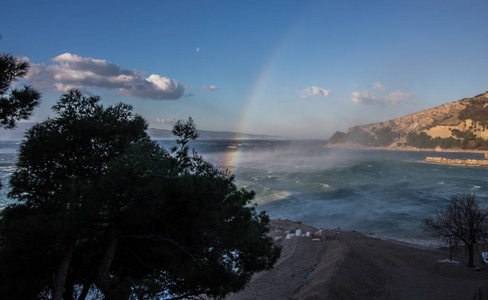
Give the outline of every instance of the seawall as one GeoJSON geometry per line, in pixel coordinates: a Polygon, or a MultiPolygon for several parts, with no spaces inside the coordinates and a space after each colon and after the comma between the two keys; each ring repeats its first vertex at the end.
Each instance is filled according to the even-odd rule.
{"type": "Polygon", "coordinates": [[[456,165],[478,166],[484,166],[488,167],[488,160],[479,160],[469,159],[465,160],[457,159],[448,159],[440,157],[426,157],[425,162],[441,164],[456,165]]]}

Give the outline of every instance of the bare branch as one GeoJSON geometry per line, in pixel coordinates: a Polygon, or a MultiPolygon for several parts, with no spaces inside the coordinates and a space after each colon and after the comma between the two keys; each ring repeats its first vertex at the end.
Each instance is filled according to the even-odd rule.
{"type": "Polygon", "coordinates": [[[475,200],[475,196],[472,194],[459,197],[455,196],[451,197],[451,203],[433,219],[428,219],[424,220],[426,227],[434,234],[448,240],[454,238],[455,246],[459,240],[465,244],[469,251],[469,266],[473,267],[473,247],[477,242],[486,240],[488,236],[488,210],[480,208],[475,200]]]}

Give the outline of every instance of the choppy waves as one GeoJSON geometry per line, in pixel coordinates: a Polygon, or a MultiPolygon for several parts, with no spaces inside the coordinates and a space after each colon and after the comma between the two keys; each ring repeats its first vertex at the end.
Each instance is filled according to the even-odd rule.
{"type": "MultiPolygon", "coordinates": [[[[488,207],[488,168],[460,166],[436,165],[424,163],[425,157],[435,154],[427,152],[407,152],[331,149],[325,147],[321,141],[277,141],[255,140],[242,141],[222,140],[201,140],[191,145],[210,162],[224,169],[228,169],[235,174],[237,185],[256,192],[255,201],[258,205],[258,209],[265,210],[273,218],[287,218],[323,228],[340,228],[354,230],[379,237],[393,239],[427,245],[430,245],[436,241],[423,230],[423,219],[433,216],[448,203],[450,196],[473,192],[481,206],[488,207]],[[237,150],[240,158],[232,165],[228,165],[229,154],[235,155],[237,150]]],[[[5,186],[0,192],[0,209],[7,204],[8,180],[14,169],[18,142],[0,142],[0,176],[5,186]]],[[[442,153],[446,158],[473,159],[483,159],[482,154],[450,153],[442,153]]],[[[160,141],[166,147],[171,147],[172,141],[160,141]]]]}
{"type": "MultiPolygon", "coordinates": [[[[425,157],[432,154],[427,152],[400,152],[386,151],[329,149],[317,143],[296,143],[285,146],[279,141],[273,146],[268,148],[255,145],[241,148],[240,164],[233,169],[238,183],[256,192],[256,199],[259,209],[265,210],[273,218],[286,218],[325,228],[341,228],[358,231],[376,236],[427,245],[431,245],[435,240],[423,230],[423,219],[433,216],[448,203],[450,196],[473,192],[482,206],[488,206],[488,172],[487,168],[434,165],[424,163],[425,157]]],[[[482,159],[482,154],[447,153],[446,156],[454,157],[482,159]]]]}

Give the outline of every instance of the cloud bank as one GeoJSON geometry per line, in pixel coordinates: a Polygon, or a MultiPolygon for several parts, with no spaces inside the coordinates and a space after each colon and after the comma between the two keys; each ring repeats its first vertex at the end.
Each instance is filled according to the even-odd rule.
{"type": "Polygon", "coordinates": [[[366,90],[360,92],[352,92],[351,97],[352,102],[358,104],[373,105],[377,104],[382,105],[396,105],[400,103],[408,101],[411,97],[417,96],[413,93],[410,93],[399,91],[392,92],[385,96],[378,96],[366,90]]]}
{"type": "Polygon", "coordinates": [[[214,91],[218,89],[215,85],[211,85],[209,86],[204,85],[203,87],[204,89],[214,91]]]}
{"type": "Polygon", "coordinates": [[[111,63],[104,60],[87,57],[82,57],[75,54],[68,53],[64,53],[52,59],[53,64],[49,65],[41,64],[30,64],[29,72],[25,78],[31,80],[35,86],[42,88],[51,88],[60,92],[65,92],[72,88],[78,88],[91,87],[107,89],[118,89],[118,94],[122,95],[159,100],[175,100],[181,98],[189,87],[175,80],[155,74],[153,74],[146,78],[143,71],[122,69],[116,64],[111,63]]]}
{"type": "Polygon", "coordinates": [[[372,87],[375,89],[382,91],[386,91],[386,87],[381,84],[380,82],[375,82],[377,83],[373,83],[372,87]]]}
{"type": "Polygon", "coordinates": [[[305,89],[301,91],[298,92],[299,95],[301,99],[306,99],[314,96],[318,96],[327,97],[331,92],[330,88],[329,90],[320,87],[312,86],[310,88],[310,86],[305,89]]]}
{"type": "Polygon", "coordinates": [[[156,123],[167,124],[173,125],[178,121],[180,120],[177,118],[156,118],[156,123]]]}

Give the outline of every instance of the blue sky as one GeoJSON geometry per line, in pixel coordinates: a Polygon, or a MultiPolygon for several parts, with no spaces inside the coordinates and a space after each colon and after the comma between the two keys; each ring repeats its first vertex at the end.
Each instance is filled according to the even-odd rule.
{"type": "Polygon", "coordinates": [[[351,126],[387,120],[488,91],[488,0],[332,1],[80,1],[42,1],[2,0],[0,15],[0,53],[8,52],[31,61],[31,71],[25,81],[42,91],[42,102],[31,121],[41,121],[51,114],[50,108],[63,92],[72,87],[80,88],[87,94],[100,95],[105,105],[121,102],[133,105],[135,111],[146,118],[151,127],[170,129],[175,120],[193,117],[199,129],[266,134],[300,138],[328,139],[336,130],[344,131],[351,126]]]}

